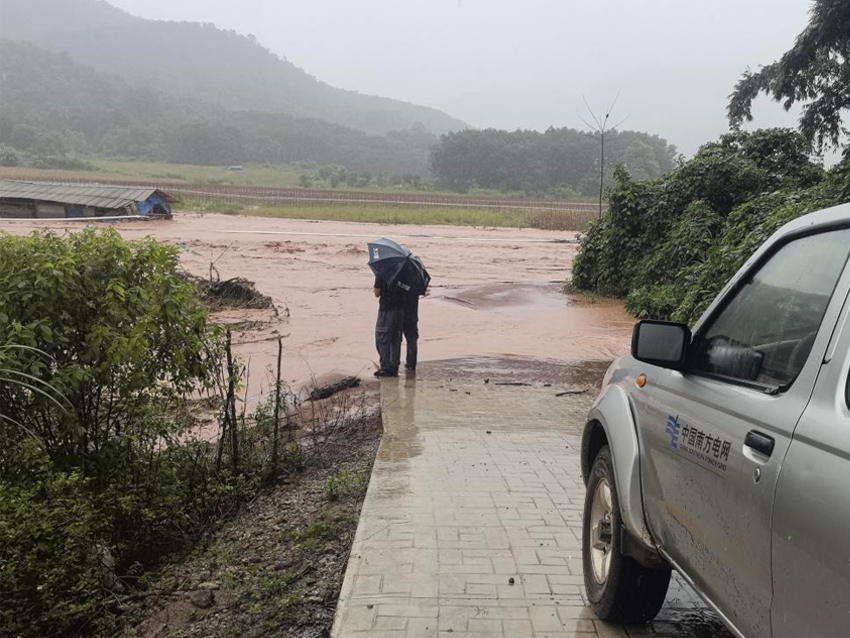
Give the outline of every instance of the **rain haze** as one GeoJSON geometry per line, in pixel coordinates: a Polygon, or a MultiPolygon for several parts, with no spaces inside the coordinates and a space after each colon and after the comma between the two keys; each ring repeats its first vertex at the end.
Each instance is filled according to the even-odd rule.
{"type": "Polygon", "coordinates": [[[850,552],[850,438],[833,423],[848,419],[850,351],[850,0],[0,0],[0,637],[33,638],[427,638],[466,637],[825,638],[846,635],[850,582],[850,552]]]}
{"type": "MultiPolygon", "coordinates": [[[[588,119],[582,96],[598,111],[621,92],[613,119],[629,118],[623,126],[663,136],[688,155],[727,129],[725,117],[726,98],[744,69],[769,63],[786,51],[806,23],[809,0],[717,0],[710,2],[671,0],[580,2],[573,0],[407,0],[277,2],[273,0],[112,0],[112,4],[144,18],[213,23],[221,28],[254,35],[262,45],[333,86],[435,107],[476,127],[545,129],[551,126],[586,127],[578,115],[588,119]]],[[[796,117],[763,98],[755,108],[756,126],[794,125],[796,117]]]]}

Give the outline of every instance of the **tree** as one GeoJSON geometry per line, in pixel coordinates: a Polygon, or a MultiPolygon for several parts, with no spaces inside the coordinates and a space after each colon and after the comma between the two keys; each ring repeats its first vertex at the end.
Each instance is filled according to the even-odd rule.
{"type": "Polygon", "coordinates": [[[224,126],[207,122],[196,122],[189,124],[184,124],[178,127],[170,141],[171,148],[170,159],[178,163],[197,163],[207,165],[218,165],[237,164],[245,161],[245,153],[242,133],[234,126],[224,126]]]}
{"type": "Polygon", "coordinates": [[[638,317],[693,322],[743,262],[783,223],[802,214],[846,201],[847,161],[827,174],[805,152],[806,143],[799,132],[788,128],[730,133],[702,147],[693,158],[659,179],[636,182],[622,166],[616,170],[616,184],[608,190],[609,209],[601,218],[592,222],[581,238],[578,254],[572,266],[572,285],[578,289],[627,298],[627,310],[638,317]]]}
{"type": "Polygon", "coordinates": [[[756,73],[747,69],[733,91],[728,107],[728,117],[733,128],[739,127],[742,122],[752,120],[752,103],[759,94],[764,93],[783,105],[786,110],[798,103],[804,104],[799,128],[804,137],[820,151],[840,146],[840,137],[847,132],[842,120],[842,112],[850,108],[850,4],[845,0],[814,0],[809,24],[798,37],[793,47],[777,61],[760,68],[756,73]]]}
{"type": "MultiPolygon", "coordinates": [[[[441,186],[462,192],[474,186],[511,192],[542,193],[567,187],[585,195],[599,193],[600,135],[568,128],[550,128],[543,132],[520,130],[510,132],[496,129],[476,130],[470,129],[442,136],[439,143],[431,149],[431,171],[441,186]]],[[[609,126],[605,133],[605,185],[611,185],[611,167],[622,163],[642,177],[655,178],[675,167],[676,149],[659,137],[637,132],[612,130],[609,126]],[[642,141],[643,154],[633,150],[629,156],[627,150],[642,141]]]]}

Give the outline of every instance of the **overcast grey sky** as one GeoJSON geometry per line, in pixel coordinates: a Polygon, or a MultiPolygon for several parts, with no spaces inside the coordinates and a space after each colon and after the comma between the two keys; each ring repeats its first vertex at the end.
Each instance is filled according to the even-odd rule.
{"type": "MultiPolygon", "coordinates": [[[[107,0],[133,14],[149,18],[211,22],[222,28],[254,34],[263,45],[331,85],[437,107],[478,127],[546,129],[549,125],[585,128],[576,112],[582,109],[583,93],[597,109],[622,90],[615,117],[628,117],[624,127],[661,134],[687,154],[725,130],[725,100],[744,67],[768,63],[785,51],[806,24],[809,0],[238,0],[107,0]]],[[[780,107],[764,100],[757,107],[757,125],[794,124],[794,118],[783,113],[780,107]]]]}

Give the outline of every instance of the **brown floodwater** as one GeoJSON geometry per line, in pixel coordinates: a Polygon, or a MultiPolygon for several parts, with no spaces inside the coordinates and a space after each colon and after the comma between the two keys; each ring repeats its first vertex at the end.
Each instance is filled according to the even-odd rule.
{"type": "MultiPolygon", "coordinates": [[[[268,388],[267,373],[275,363],[277,334],[283,336],[283,378],[296,389],[316,378],[326,379],[351,374],[370,379],[377,362],[373,333],[378,304],[372,293],[373,277],[367,265],[366,241],[382,236],[392,237],[422,257],[433,279],[431,294],[420,303],[420,360],[429,361],[475,357],[525,358],[558,361],[607,361],[627,351],[633,322],[617,300],[593,300],[561,294],[576,250],[574,233],[535,230],[369,224],[261,218],[243,216],[182,214],[171,220],[121,222],[113,226],[128,239],[150,236],[180,247],[183,267],[195,275],[208,276],[212,262],[222,278],[242,277],[255,281],[258,291],[271,296],[280,311],[279,319],[256,311],[228,311],[220,316],[229,323],[252,321],[255,329],[237,338],[237,352],[251,367],[251,395],[268,388]]],[[[80,229],[79,222],[1,221],[0,230],[23,235],[33,228],[80,229]]]]}

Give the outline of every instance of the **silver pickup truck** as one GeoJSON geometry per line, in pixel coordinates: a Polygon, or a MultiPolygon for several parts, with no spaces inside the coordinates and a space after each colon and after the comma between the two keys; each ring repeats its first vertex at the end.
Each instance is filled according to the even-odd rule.
{"type": "Polygon", "coordinates": [[[631,354],[616,361],[606,373],[603,388],[588,416],[582,443],[582,469],[587,491],[584,514],[583,555],[585,585],[591,606],[603,620],[638,623],[655,617],[664,602],[672,568],[678,571],[709,603],[734,634],[742,638],[842,638],[850,635],[850,300],[850,208],[849,204],[803,216],[780,229],[747,261],[694,326],[644,320],[634,327],[631,354]]]}

